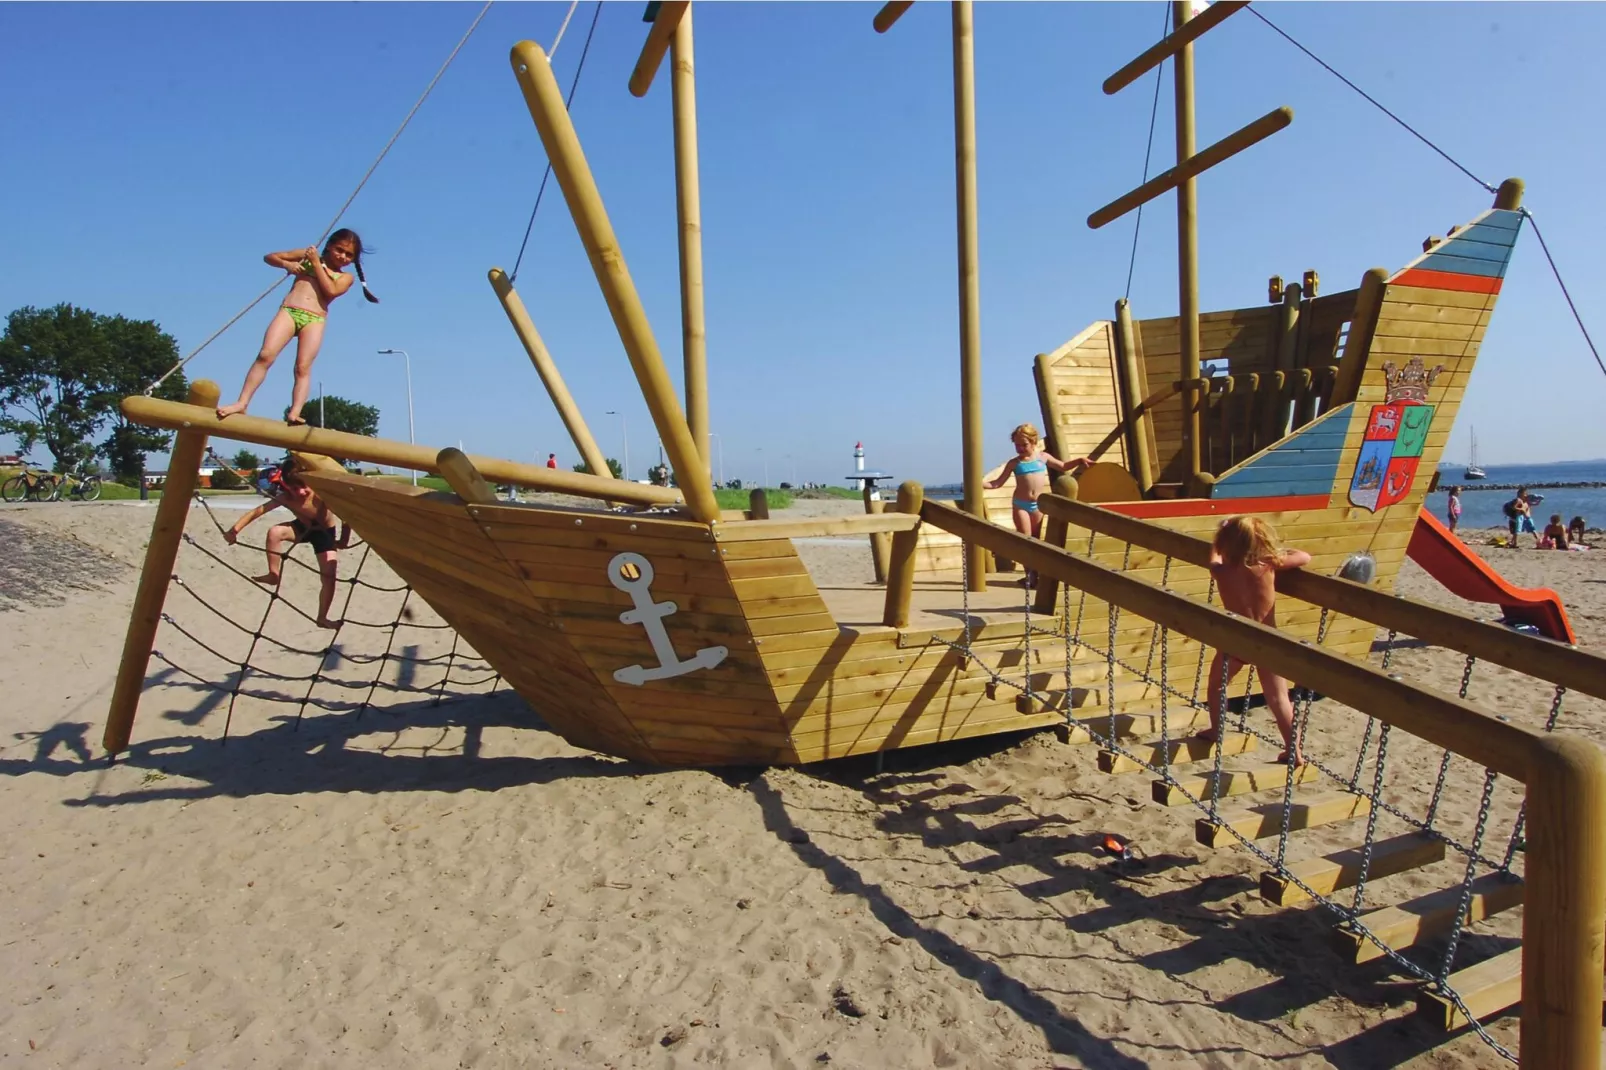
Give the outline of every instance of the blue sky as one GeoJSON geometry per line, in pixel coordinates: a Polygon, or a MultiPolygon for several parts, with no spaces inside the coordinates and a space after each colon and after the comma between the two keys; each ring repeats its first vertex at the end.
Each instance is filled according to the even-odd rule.
{"type": "MultiPolygon", "coordinates": [[[[726,477],[840,481],[861,438],[872,465],[935,484],[960,472],[951,64],[947,8],[920,3],[883,37],[869,27],[876,5],[704,3],[696,8],[712,425],[726,477]]],[[[0,5],[0,248],[0,311],[63,302],[160,322],[187,353],[275,278],[260,256],[314,241],[475,15],[479,4],[37,4],[0,5]]],[[[490,266],[512,267],[545,159],[506,58],[516,40],[552,41],[567,3],[496,4],[345,218],[376,250],[367,263],[380,306],[349,297],[336,305],[315,375],[326,391],[380,405],[384,435],[407,437],[403,368],[382,347],[411,352],[418,441],[526,460],[576,454],[485,279],[490,266]]],[[[1031,360],[1110,312],[1125,283],[1131,222],[1089,232],[1086,215],[1140,180],[1154,76],[1110,99],[1099,82],[1160,35],[1162,2],[1137,4],[978,4],[976,22],[984,401],[989,464],[1007,458],[1009,428],[1037,415],[1031,360]]],[[[1606,337],[1602,122],[1606,4],[1260,4],[1264,13],[1492,183],[1517,174],[1594,335],[1606,337]]],[[[1327,290],[1351,286],[1368,266],[1401,267],[1422,242],[1488,206],[1487,194],[1243,11],[1197,46],[1198,142],[1202,147],[1281,103],[1295,108],[1293,126],[1200,180],[1202,303],[1206,309],[1257,304],[1269,275],[1319,270],[1327,290]]],[[[1484,463],[1606,457],[1605,388],[1530,232],[1520,243],[1447,457],[1461,459],[1474,423],[1484,463]]],[[[625,87],[646,30],[634,1],[606,4],[572,111],[670,371],[679,382],[679,333],[668,79],[639,101],[625,87]]],[[[605,451],[621,455],[622,412],[635,476],[656,458],[656,435],[555,183],[539,215],[517,286],[605,451]]],[[[1131,301],[1139,317],[1175,314],[1174,214],[1168,197],[1145,212],[1131,301]]],[[[265,301],[189,366],[235,393],[272,310],[265,301]]],[[[593,8],[582,3],[554,65],[567,88],[593,8]]],[[[277,364],[255,408],[276,414],[289,399],[290,357],[277,364]]],[[[1169,67],[1156,134],[1156,171],[1172,162],[1169,67]]]]}

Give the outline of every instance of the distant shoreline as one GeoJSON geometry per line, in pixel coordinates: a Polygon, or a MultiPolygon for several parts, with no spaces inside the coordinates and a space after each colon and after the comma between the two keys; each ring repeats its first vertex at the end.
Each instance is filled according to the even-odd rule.
{"type": "Polygon", "coordinates": [[[1445,490],[1450,486],[1459,486],[1463,492],[1478,491],[1509,490],[1513,491],[1521,488],[1544,489],[1595,489],[1606,488],[1606,481],[1531,481],[1520,483],[1492,483],[1480,481],[1469,481],[1458,483],[1451,483],[1441,477],[1438,489],[1445,490]]]}

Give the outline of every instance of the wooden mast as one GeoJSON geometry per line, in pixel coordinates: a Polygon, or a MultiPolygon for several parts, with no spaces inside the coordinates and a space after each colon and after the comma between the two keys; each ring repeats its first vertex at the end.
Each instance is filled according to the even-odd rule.
{"type": "MultiPolygon", "coordinates": [[[[956,154],[963,473],[964,511],[985,519],[980,356],[976,140],[973,29],[973,6],[971,0],[954,0],[952,5],[956,154]]],[[[976,543],[966,543],[969,590],[986,591],[986,551],[976,543]]]]}
{"type": "MultiPolygon", "coordinates": [[[[1199,381],[1200,375],[1200,344],[1198,314],[1197,208],[1196,177],[1188,176],[1177,188],[1177,214],[1179,281],[1179,324],[1181,347],[1182,402],[1184,409],[1182,442],[1187,468],[1184,493],[1192,493],[1192,486],[1201,471],[1199,381]]],[[[1179,167],[1193,157],[1195,148],[1193,47],[1190,41],[1177,50],[1174,56],[1174,75],[1176,158],[1179,167]]],[[[1179,33],[1191,15],[1191,0],[1172,0],[1174,33],[1179,33]]]]}
{"type": "Polygon", "coordinates": [[[692,13],[689,4],[678,22],[671,43],[671,80],[678,222],[685,404],[691,436],[702,461],[703,482],[711,483],[710,451],[699,173],[692,13]]]}

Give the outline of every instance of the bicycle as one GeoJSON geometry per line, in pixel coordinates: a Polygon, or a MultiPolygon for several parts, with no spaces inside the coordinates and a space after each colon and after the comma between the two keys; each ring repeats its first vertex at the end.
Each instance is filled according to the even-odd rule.
{"type": "Polygon", "coordinates": [[[80,471],[66,473],[56,477],[49,501],[61,501],[64,493],[80,501],[95,501],[100,497],[102,490],[102,479],[94,474],[85,475],[80,471]]]}
{"type": "Polygon", "coordinates": [[[5,481],[0,487],[0,498],[7,503],[15,503],[23,501],[51,501],[56,491],[56,479],[51,473],[32,467],[24,467],[23,471],[5,481]]]}

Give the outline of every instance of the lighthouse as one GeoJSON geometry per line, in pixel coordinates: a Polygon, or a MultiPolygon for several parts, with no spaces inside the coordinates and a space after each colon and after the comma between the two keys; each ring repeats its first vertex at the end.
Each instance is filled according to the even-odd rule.
{"type": "Polygon", "coordinates": [[[856,442],[853,455],[855,464],[854,473],[847,479],[850,485],[866,495],[866,501],[880,501],[880,495],[877,489],[878,481],[891,479],[890,474],[877,470],[866,470],[864,446],[862,442],[856,442]]]}

